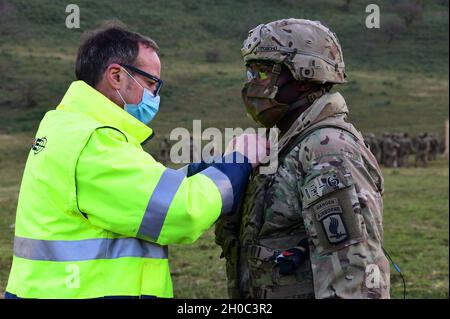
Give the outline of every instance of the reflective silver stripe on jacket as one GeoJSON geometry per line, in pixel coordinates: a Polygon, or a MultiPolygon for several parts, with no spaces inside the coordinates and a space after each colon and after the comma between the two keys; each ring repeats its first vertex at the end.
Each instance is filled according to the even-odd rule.
{"type": "Polygon", "coordinates": [[[214,167],[210,167],[198,173],[204,175],[208,177],[215,183],[219,190],[221,195],[222,201],[222,207],[221,214],[228,213],[231,211],[234,201],[234,197],[232,185],[230,181],[226,175],[218,169],[214,167]]]}
{"type": "Polygon", "coordinates": [[[151,196],[138,232],[138,237],[148,238],[156,241],[158,238],[164,223],[169,208],[175,195],[185,176],[183,172],[167,168],[163,173],[151,196]]]}
{"type": "Polygon", "coordinates": [[[168,259],[168,250],[167,246],[163,246],[148,242],[135,238],[120,238],[116,239],[104,238],[69,241],[63,240],[39,240],[20,237],[15,237],[14,242],[14,255],[21,258],[33,260],[60,261],[78,261],[100,259],[115,259],[125,257],[153,258],[164,259],[168,259]]]}

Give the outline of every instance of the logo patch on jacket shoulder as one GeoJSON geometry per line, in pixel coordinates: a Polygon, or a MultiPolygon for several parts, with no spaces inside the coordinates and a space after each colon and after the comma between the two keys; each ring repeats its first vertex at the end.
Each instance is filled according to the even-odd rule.
{"type": "Polygon", "coordinates": [[[44,138],[35,138],[34,142],[31,149],[34,153],[35,155],[42,151],[45,148],[47,141],[46,137],[42,137],[44,138]]]}
{"type": "Polygon", "coordinates": [[[321,222],[323,228],[330,244],[338,244],[344,241],[349,238],[348,232],[342,217],[343,212],[341,207],[337,198],[328,198],[321,201],[313,206],[313,210],[317,221],[321,222]]]}
{"type": "Polygon", "coordinates": [[[318,200],[322,197],[337,190],[344,188],[347,186],[346,182],[340,178],[338,173],[332,169],[331,171],[320,173],[315,177],[306,183],[302,190],[302,194],[304,201],[305,205],[307,206],[318,200]]]}

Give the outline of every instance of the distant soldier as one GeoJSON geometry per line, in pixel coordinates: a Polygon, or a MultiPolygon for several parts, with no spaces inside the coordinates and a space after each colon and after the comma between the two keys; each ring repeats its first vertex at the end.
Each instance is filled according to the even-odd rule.
{"type": "Polygon", "coordinates": [[[201,154],[198,154],[198,144],[197,146],[195,142],[194,144],[194,139],[191,135],[189,141],[190,160],[195,163],[201,161],[201,154]]]}
{"type": "Polygon", "coordinates": [[[438,150],[439,148],[439,154],[444,154],[445,156],[446,148],[446,140],[444,136],[440,137],[439,141],[439,145],[438,150]]]}
{"type": "Polygon", "coordinates": [[[412,154],[414,150],[413,149],[412,141],[408,134],[409,133],[400,133],[398,139],[399,146],[398,151],[398,166],[401,167],[408,167],[409,165],[409,158],[411,154],[412,154]]]}
{"type": "Polygon", "coordinates": [[[372,133],[368,133],[365,137],[365,141],[368,145],[373,155],[374,155],[378,162],[381,162],[381,156],[382,154],[380,144],[376,136],[372,133]]]}
{"type": "Polygon", "coordinates": [[[428,156],[429,161],[430,160],[436,160],[439,152],[439,138],[438,133],[430,133],[429,136],[430,148],[428,156]]]}
{"type": "MultiPolygon", "coordinates": [[[[399,167],[399,156],[401,144],[400,143],[400,134],[402,133],[392,133],[390,136],[391,140],[395,143],[397,144],[395,155],[394,163],[392,167],[399,167]]],[[[396,145],[394,144],[393,144],[394,146],[396,145]]]]}
{"type": "Polygon", "coordinates": [[[397,167],[397,162],[399,143],[395,141],[392,134],[386,133],[385,132],[383,139],[383,161],[382,161],[385,167],[397,167]]]}
{"type": "Polygon", "coordinates": [[[165,164],[167,164],[169,161],[171,144],[166,136],[164,136],[164,137],[160,142],[160,150],[161,162],[165,164]]]}
{"type": "Polygon", "coordinates": [[[416,140],[416,151],[415,166],[417,167],[419,162],[421,162],[423,167],[427,166],[428,155],[430,150],[430,141],[428,137],[427,133],[419,134],[416,140]]]}
{"type": "Polygon", "coordinates": [[[381,165],[385,165],[384,160],[385,157],[383,149],[384,149],[384,142],[388,133],[387,132],[383,132],[381,136],[378,139],[378,144],[380,149],[380,153],[381,155],[379,164],[381,165]]]}
{"type": "Polygon", "coordinates": [[[449,159],[449,122],[448,118],[445,122],[445,131],[444,135],[441,140],[441,147],[442,153],[447,160],[449,159]]]}

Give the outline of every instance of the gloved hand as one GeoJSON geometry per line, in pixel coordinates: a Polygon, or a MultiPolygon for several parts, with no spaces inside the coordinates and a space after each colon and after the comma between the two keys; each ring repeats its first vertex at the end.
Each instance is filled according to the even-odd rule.
{"type": "Polygon", "coordinates": [[[279,265],[279,273],[282,275],[289,275],[295,273],[295,271],[300,265],[309,255],[309,245],[307,239],[303,239],[303,240],[299,242],[298,246],[284,251],[278,255],[274,256],[274,260],[275,264],[279,265]]]}
{"type": "Polygon", "coordinates": [[[277,256],[276,256],[274,261],[279,267],[279,273],[282,275],[289,275],[294,273],[304,259],[305,255],[304,251],[298,248],[292,248],[282,252],[277,256]]]}

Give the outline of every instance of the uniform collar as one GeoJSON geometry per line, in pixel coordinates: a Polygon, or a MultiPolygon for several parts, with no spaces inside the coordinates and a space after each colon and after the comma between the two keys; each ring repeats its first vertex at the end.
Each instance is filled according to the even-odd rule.
{"type": "Polygon", "coordinates": [[[152,129],[135,118],[95,89],[83,81],[73,81],[56,110],[82,113],[107,126],[111,126],[120,130],[135,138],[139,143],[143,143],[153,135],[152,129]]]}
{"type": "Polygon", "coordinates": [[[338,92],[334,93],[328,93],[315,100],[313,104],[296,119],[286,133],[282,136],[278,142],[278,149],[281,150],[288,144],[291,139],[313,125],[329,117],[341,117],[345,119],[349,112],[344,97],[338,92]]]}
{"type": "Polygon", "coordinates": [[[342,95],[338,92],[334,93],[327,93],[323,95],[319,98],[315,100],[313,104],[304,111],[299,116],[293,123],[289,129],[286,134],[293,134],[295,135],[316,123],[328,117],[342,116],[345,118],[349,112],[345,100],[342,95]]]}
{"type": "Polygon", "coordinates": [[[318,122],[319,122],[326,118],[331,117],[337,116],[341,115],[345,117],[347,116],[349,112],[345,100],[342,95],[338,92],[334,93],[328,93],[319,98],[304,112],[300,115],[296,122],[297,126],[299,126],[302,130],[307,128],[318,122]]]}

